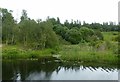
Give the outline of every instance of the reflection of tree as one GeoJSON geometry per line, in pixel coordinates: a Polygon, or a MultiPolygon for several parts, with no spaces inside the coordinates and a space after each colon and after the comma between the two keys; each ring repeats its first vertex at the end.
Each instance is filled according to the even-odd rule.
{"type": "Polygon", "coordinates": [[[100,64],[96,63],[98,64],[92,63],[85,63],[69,62],[63,62],[65,63],[59,62],[55,62],[56,59],[49,59],[51,60],[45,59],[41,59],[43,60],[33,61],[26,60],[22,61],[24,60],[16,61],[3,61],[3,80],[9,80],[13,78],[14,79],[16,78],[18,74],[20,74],[20,78],[23,80],[27,79],[26,78],[30,79],[27,77],[32,77],[37,75],[39,76],[39,80],[41,76],[41,80],[47,79],[45,80],[50,80],[51,78],[52,73],[55,71],[58,73],[62,67],[63,68],[65,69],[63,70],[72,70],[76,71],[89,69],[90,70],[94,72],[95,71],[97,71],[97,69],[102,69],[100,70],[108,72],[110,71],[114,71],[117,67],[117,65],[112,65],[100,64]],[[12,77],[14,76],[15,78],[12,77]]]}
{"type": "Polygon", "coordinates": [[[97,71],[97,69],[101,69],[101,71],[109,72],[112,71],[116,70],[118,68],[117,65],[111,65],[105,64],[91,63],[87,63],[75,64],[73,64],[77,62],[68,63],[70,62],[66,63],[64,63],[63,66],[65,69],[66,70],[71,69],[76,71],[82,69],[80,70],[84,70],[88,69],[94,72],[95,71],[97,71]]]}
{"type": "Polygon", "coordinates": [[[21,79],[24,80],[32,73],[36,72],[40,73],[41,71],[45,72],[45,77],[49,78],[54,71],[58,68],[59,64],[52,61],[53,62],[45,62],[45,64],[42,64],[42,62],[36,61],[13,61],[9,62],[5,61],[5,63],[3,60],[3,80],[9,80],[13,78],[13,76],[17,76],[18,73],[22,74],[21,75],[21,79]]]}
{"type": "Polygon", "coordinates": [[[44,79],[51,79],[50,78],[51,74],[55,71],[55,68],[56,70],[59,65],[54,62],[50,62],[50,63],[45,62],[45,64],[41,63],[42,62],[34,61],[35,62],[32,61],[27,64],[27,69],[28,73],[24,74],[23,73],[25,72],[23,71],[20,72],[24,72],[21,74],[26,76],[23,77],[25,77],[24,79],[24,81],[26,77],[27,78],[29,75],[35,72],[40,73],[40,72],[44,72],[45,74],[44,79]],[[45,77],[46,77],[47,78],[45,78],[45,77]]]}
{"type": "Polygon", "coordinates": [[[60,71],[61,67],[60,65],[56,70],[57,75],[59,71],[60,71]]]}
{"type": "Polygon", "coordinates": [[[118,82],[120,82],[120,68],[118,71],[118,82]]]}
{"type": "Polygon", "coordinates": [[[3,79],[8,80],[12,78],[13,75],[14,77],[14,69],[13,71],[14,67],[13,69],[14,66],[12,65],[14,64],[9,61],[3,61],[2,64],[2,79],[5,80],[3,79]],[[3,62],[4,62],[4,63],[3,64],[3,62]],[[9,63],[9,64],[8,65],[8,63],[9,63]]]}

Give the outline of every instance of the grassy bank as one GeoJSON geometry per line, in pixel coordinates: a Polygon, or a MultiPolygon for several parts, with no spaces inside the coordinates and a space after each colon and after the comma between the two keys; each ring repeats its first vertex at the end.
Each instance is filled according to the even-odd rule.
{"type": "Polygon", "coordinates": [[[67,61],[74,61],[87,62],[91,62],[106,63],[117,63],[118,61],[118,59],[117,54],[116,54],[111,50],[101,50],[103,51],[99,50],[101,51],[97,50],[99,51],[93,50],[90,46],[84,45],[83,46],[77,45],[72,45],[66,46],[67,45],[63,46],[61,52],[58,54],[61,54],[61,59],[67,61]]]}
{"type": "Polygon", "coordinates": [[[2,58],[5,59],[29,59],[34,58],[32,59],[37,58],[38,59],[39,58],[49,56],[53,56],[51,55],[56,53],[57,52],[53,49],[47,49],[37,50],[25,49],[21,47],[17,46],[3,46],[2,51],[2,58]]]}
{"type": "MultiPolygon", "coordinates": [[[[89,44],[85,43],[81,44],[75,45],[65,45],[61,46],[59,51],[53,50],[55,49],[51,49],[35,50],[27,50],[20,48],[17,46],[4,46],[2,52],[2,58],[5,59],[32,59],[30,58],[35,59],[33,58],[37,59],[41,59],[42,57],[46,57],[51,56],[57,54],[61,56],[59,57],[61,60],[68,61],[72,61],[87,62],[91,62],[106,63],[116,63],[118,62],[118,58],[117,53],[116,55],[113,51],[113,49],[106,49],[108,48],[101,49],[101,46],[99,50],[99,48],[89,46],[89,44]]],[[[100,44],[103,46],[104,44],[105,43],[100,44]]]]}

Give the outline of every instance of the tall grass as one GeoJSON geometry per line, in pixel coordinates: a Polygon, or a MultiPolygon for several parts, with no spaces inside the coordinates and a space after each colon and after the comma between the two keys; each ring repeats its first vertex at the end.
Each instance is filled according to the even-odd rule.
{"type": "Polygon", "coordinates": [[[92,49],[91,48],[91,47],[85,44],[86,45],[72,45],[66,46],[66,45],[62,47],[62,51],[60,52],[61,58],[62,60],[75,61],[80,61],[89,62],[93,62],[108,63],[117,63],[118,59],[117,60],[117,55],[112,52],[113,51],[108,50],[100,51],[96,51],[92,49]]]}
{"type": "Polygon", "coordinates": [[[103,36],[105,41],[115,41],[115,39],[118,35],[118,32],[102,32],[103,36]]]}

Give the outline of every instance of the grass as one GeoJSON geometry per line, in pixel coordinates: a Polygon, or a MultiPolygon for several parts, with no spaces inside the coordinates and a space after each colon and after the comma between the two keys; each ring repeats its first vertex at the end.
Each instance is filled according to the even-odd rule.
{"type": "Polygon", "coordinates": [[[2,57],[2,47],[0,47],[0,60],[2,57]]]}
{"type": "Polygon", "coordinates": [[[61,59],[63,60],[72,61],[77,61],[92,62],[106,63],[110,62],[108,63],[117,63],[118,59],[116,58],[118,58],[116,54],[112,54],[114,53],[111,51],[93,51],[92,48],[91,50],[89,46],[85,45],[84,46],[84,47],[79,46],[81,45],[70,45],[68,46],[63,46],[62,49],[63,49],[59,54],[61,55],[61,59]]]}
{"type": "MultiPolygon", "coordinates": [[[[77,45],[65,45],[61,46],[59,53],[60,57],[61,60],[70,61],[78,61],[91,62],[106,63],[117,63],[118,59],[117,55],[111,50],[110,49],[108,50],[100,50],[100,51],[93,48],[94,47],[89,46],[89,44],[85,43],[77,45]]],[[[35,50],[23,50],[23,49],[16,46],[4,46],[2,50],[2,58],[5,59],[32,59],[30,58],[34,59],[38,59],[44,57],[53,56],[51,55],[56,54],[56,51],[52,49],[35,50]]]]}
{"type": "Polygon", "coordinates": [[[5,59],[26,59],[37,58],[38,59],[42,57],[48,56],[52,56],[52,54],[56,53],[55,50],[51,49],[47,49],[37,50],[29,50],[31,49],[27,50],[23,50],[25,49],[18,47],[20,46],[3,46],[2,51],[2,58],[5,59]]]}
{"type": "Polygon", "coordinates": [[[102,32],[103,36],[105,41],[115,41],[115,39],[118,35],[118,32],[102,32]]]}

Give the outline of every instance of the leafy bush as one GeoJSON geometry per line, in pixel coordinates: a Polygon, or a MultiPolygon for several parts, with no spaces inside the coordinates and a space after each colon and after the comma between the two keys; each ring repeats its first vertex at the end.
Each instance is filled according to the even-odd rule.
{"type": "Polygon", "coordinates": [[[78,44],[81,40],[81,34],[78,30],[74,29],[70,29],[66,34],[66,38],[65,39],[73,44],[78,44]]]}
{"type": "Polygon", "coordinates": [[[3,59],[6,58],[10,59],[14,59],[19,57],[20,53],[17,49],[7,49],[9,50],[6,49],[4,50],[3,51],[2,56],[3,54],[3,59]]]}

